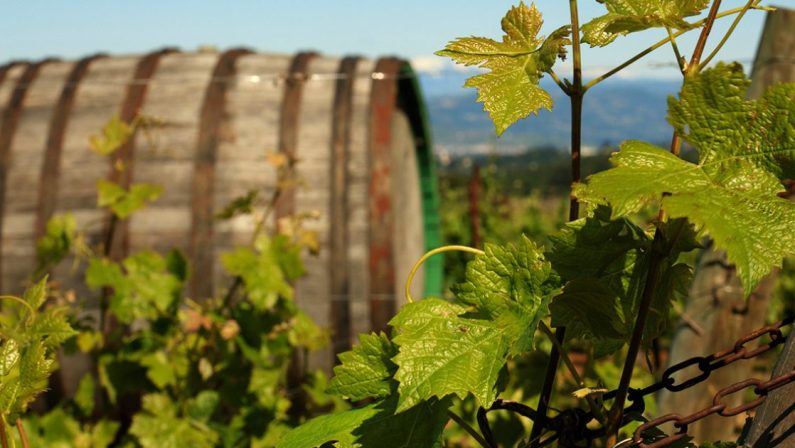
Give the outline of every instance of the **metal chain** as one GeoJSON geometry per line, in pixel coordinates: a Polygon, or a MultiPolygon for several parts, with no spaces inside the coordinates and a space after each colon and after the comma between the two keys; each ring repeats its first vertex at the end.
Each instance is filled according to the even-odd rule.
{"type": "MultiPolygon", "coordinates": [[[[625,409],[622,427],[630,423],[633,415],[637,416],[645,411],[644,397],[664,389],[673,392],[680,392],[707,380],[712,372],[740,360],[752,359],[784,343],[786,339],[780,329],[793,323],[793,316],[781,321],[758,329],[738,339],[731,348],[710,355],[690,358],[667,368],[658,382],[641,389],[628,389],[628,400],[631,404],[625,409]],[[674,374],[693,366],[699,367],[699,373],[685,380],[674,380],[674,374]],[[769,336],[771,340],[752,349],[746,345],[765,336],[769,336]]],[[[791,372],[767,381],[752,378],[727,386],[716,393],[711,406],[684,417],[677,414],[668,414],[654,419],[638,427],[632,438],[622,441],[619,445],[623,447],[654,448],[665,447],[687,436],[687,425],[713,414],[732,416],[759,407],[771,391],[795,381],[795,367],[791,372]],[[749,403],[730,409],[722,401],[724,397],[748,388],[752,386],[759,397],[749,403]],[[647,444],[643,440],[643,432],[668,422],[673,422],[679,432],[647,444]]],[[[592,429],[585,427],[593,418],[593,414],[578,408],[568,409],[551,418],[539,414],[531,408],[520,403],[498,400],[488,409],[480,408],[478,421],[481,431],[492,440],[492,434],[485,416],[487,412],[498,410],[509,410],[531,419],[553,433],[540,444],[544,446],[558,439],[562,446],[580,446],[583,441],[590,446],[590,441],[603,436],[606,428],[592,429]]],[[[612,390],[602,395],[602,400],[611,400],[618,394],[618,390],[612,390]]]]}
{"type": "Polygon", "coordinates": [[[687,430],[689,425],[710,415],[717,414],[726,417],[734,416],[760,406],[768,396],[769,392],[795,381],[795,369],[785,374],[766,381],[753,378],[738,382],[720,390],[714,396],[712,406],[703,409],[690,415],[684,416],[677,414],[669,414],[661,416],[639,426],[634,433],[632,440],[634,446],[641,448],[656,448],[665,447],[687,436],[687,430]],[[678,432],[647,444],[643,439],[643,432],[668,422],[673,422],[674,427],[678,428],[678,432]],[[722,401],[724,397],[744,390],[753,387],[753,391],[758,397],[750,402],[729,409],[727,404],[722,401]]]}

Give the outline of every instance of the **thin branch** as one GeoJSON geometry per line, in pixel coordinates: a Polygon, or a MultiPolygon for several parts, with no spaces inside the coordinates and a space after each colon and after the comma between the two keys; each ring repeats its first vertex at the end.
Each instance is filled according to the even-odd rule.
{"type": "Polygon", "coordinates": [[[0,446],[3,448],[9,448],[8,437],[7,424],[5,419],[5,415],[0,415],[0,446]]]}
{"type": "Polygon", "coordinates": [[[676,60],[681,72],[685,74],[686,68],[685,60],[683,57],[679,49],[678,44],[672,30],[669,26],[665,26],[666,30],[668,34],[670,41],[676,60]]]}
{"type": "Polygon", "coordinates": [[[707,66],[722,48],[729,38],[732,35],[739,23],[747,12],[752,7],[757,5],[762,0],[749,0],[733,21],[729,28],[715,48],[712,51],[700,64],[700,70],[707,66]]]}
{"type": "MultiPolygon", "coordinates": [[[[568,88],[571,101],[571,165],[572,185],[581,180],[581,137],[583,96],[585,92],[582,83],[582,61],[578,7],[577,0],[569,0],[569,7],[571,22],[573,81],[568,88]]],[[[545,419],[561,354],[553,345],[537,407],[537,411],[541,418],[545,419]]],[[[576,198],[570,193],[569,221],[577,220],[579,214],[579,204],[576,198]]],[[[533,424],[530,436],[530,440],[538,440],[545,427],[537,422],[533,424]]],[[[565,338],[565,327],[561,327],[556,330],[554,337],[561,345],[565,338]]],[[[531,446],[538,446],[538,442],[533,442],[531,446]]]]}
{"type": "MultiPolygon", "coordinates": [[[[665,38],[643,50],[624,62],[600,76],[589,81],[583,88],[584,92],[597,84],[609,78],[640,59],[668,43],[671,38],[665,38]]],[[[706,23],[707,19],[702,19],[691,24],[690,28],[673,33],[673,37],[678,37],[701,26],[706,23]]],[[[743,7],[731,9],[718,14],[715,19],[722,18],[736,14],[742,11],[743,7]]],[[[760,7],[755,9],[764,9],[760,7]]]]}
{"type": "Polygon", "coordinates": [[[551,70],[548,72],[550,76],[567,96],[570,96],[571,94],[569,87],[565,84],[553,70],[551,70]]]}
{"type": "Polygon", "coordinates": [[[483,438],[486,443],[486,448],[496,448],[498,447],[496,442],[491,431],[487,417],[487,411],[483,407],[479,407],[477,414],[477,421],[481,431],[483,438]]]}
{"type": "MultiPolygon", "coordinates": [[[[721,0],[714,0],[702,29],[690,62],[688,66],[688,73],[697,73],[700,68],[700,61],[704,51],[708,38],[718,14],[719,9],[721,4],[721,0]]],[[[748,8],[740,8],[740,15],[748,8]]]]}
{"type": "Polygon", "coordinates": [[[29,448],[29,443],[27,435],[22,421],[19,417],[16,422],[16,424],[20,437],[21,443],[23,448],[29,448]]]}
{"type": "MultiPolygon", "coordinates": [[[[539,326],[541,329],[548,337],[561,355],[562,360],[571,374],[576,384],[580,388],[585,388],[586,386],[578,371],[560,342],[549,327],[543,321],[539,321],[539,326]]],[[[602,408],[593,399],[590,395],[585,397],[589,407],[595,418],[601,423],[605,423],[606,420],[602,408]]]]}
{"type": "Polygon", "coordinates": [[[464,419],[453,412],[448,410],[448,416],[459,425],[477,441],[481,446],[485,448],[489,448],[489,444],[472,426],[467,423],[464,419]]]}

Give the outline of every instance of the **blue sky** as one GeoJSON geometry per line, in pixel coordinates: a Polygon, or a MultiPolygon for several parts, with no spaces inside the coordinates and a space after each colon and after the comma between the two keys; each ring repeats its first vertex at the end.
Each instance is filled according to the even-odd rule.
{"type": "MultiPolygon", "coordinates": [[[[223,49],[235,46],[245,46],[263,51],[291,53],[306,49],[314,49],[326,54],[337,55],[356,53],[372,57],[391,53],[414,59],[419,69],[432,70],[441,68],[439,59],[430,55],[453,37],[465,35],[500,36],[499,19],[514,2],[503,0],[395,0],[389,1],[363,0],[305,0],[301,1],[207,0],[1,0],[0,21],[0,62],[16,59],[37,59],[47,56],[73,58],[99,51],[115,54],[138,53],[169,45],[191,50],[205,44],[223,49]]],[[[583,54],[587,74],[597,74],[618,63],[662,37],[662,31],[643,32],[637,39],[624,38],[608,49],[588,50],[583,54]]],[[[753,58],[764,18],[764,13],[752,10],[720,56],[748,62],[753,58]]],[[[672,61],[670,47],[663,47],[628,72],[626,76],[676,77],[676,69],[656,65],[672,61]]],[[[567,2],[563,0],[540,0],[535,3],[545,16],[545,32],[550,31],[568,20],[567,2]]],[[[582,21],[602,13],[603,7],[594,0],[580,0],[582,21]]],[[[741,6],[745,0],[724,0],[724,9],[741,6]]],[[[693,39],[683,39],[681,44],[686,54],[693,45],[693,39]]],[[[727,27],[730,21],[725,18],[715,29],[716,35],[727,27]]],[[[785,5],[793,0],[778,0],[785,5]]]]}

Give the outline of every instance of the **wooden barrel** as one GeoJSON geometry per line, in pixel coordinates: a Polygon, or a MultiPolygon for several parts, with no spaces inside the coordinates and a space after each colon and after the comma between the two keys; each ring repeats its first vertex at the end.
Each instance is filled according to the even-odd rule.
{"type": "MultiPolygon", "coordinates": [[[[402,300],[401,285],[413,263],[427,249],[439,245],[436,184],[431,147],[422,98],[413,71],[406,61],[386,57],[375,61],[357,57],[331,58],[307,52],[291,56],[234,49],[223,52],[184,53],[167,49],[142,56],[90,56],[77,61],[16,62],[0,68],[0,289],[4,293],[19,293],[35,266],[35,242],[51,216],[70,211],[94,241],[105,241],[107,213],[97,208],[96,183],[111,176],[120,183],[147,182],[161,185],[165,191],[159,199],[121,224],[109,246],[116,260],[138,250],[180,248],[190,257],[192,269],[188,293],[193,299],[222,294],[229,285],[218,255],[250,240],[254,223],[245,217],[220,222],[213,216],[233,199],[254,190],[270,198],[278,182],[277,170],[265,160],[267,151],[280,152],[296,163],[292,171],[301,186],[282,195],[275,209],[276,217],[319,210],[320,219],[305,224],[319,235],[320,254],[306,259],[308,274],[296,283],[296,300],[314,320],[332,331],[336,351],[349,347],[353,334],[383,327],[402,300]],[[128,122],[141,113],[162,121],[154,132],[155,150],[138,134],[115,155],[127,166],[123,179],[113,172],[112,161],[90,152],[88,142],[115,113],[128,122]]],[[[417,294],[438,293],[442,286],[440,260],[431,260],[416,282],[417,294]]],[[[333,362],[326,352],[313,364],[324,367],[333,362]]],[[[64,285],[87,293],[75,282],[64,285]]]]}

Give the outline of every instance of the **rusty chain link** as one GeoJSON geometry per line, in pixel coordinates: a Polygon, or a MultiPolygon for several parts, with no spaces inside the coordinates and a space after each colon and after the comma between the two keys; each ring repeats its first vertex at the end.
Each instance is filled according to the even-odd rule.
{"type": "MultiPolygon", "coordinates": [[[[644,388],[636,389],[630,388],[627,395],[630,405],[625,408],[622,427],[630,423],[634,416],[641,415],[645,410],[644,398],[663,389],[673,392],[679,392],[707,380],[712,372],[740,360],[752,359],[784,343],[786,339],[780,330],[785,326],[792,324],[794,319],[790,317],[781,321],[758,329],[738,339],[731,348],[706,356],[693,357],[668,367],[663,373],[660,381],[644,388]],[[673,375],[693,366],[699,368],[699,373],[687,379],[677,382],[673,375]],[[747,344],[768,335],[770,340],[752,349],[747,348],[747,344]]],[[[727,386],[716,393],[711,406],[689,415],[667,414],[646,422],[637,428],[632,438],[623,441],[618,445],[642,448],[658,448],[667,446],[686,437],[689,425],[710,415],[733,416],[755,408],[762,404],[769,392],[795,381],[795,366],[791,372],[766,381],[752,378],[727,386]],[[722,398],[751,387],[758,397],[750,402],[728,409],[722,398]],[[646,444],[643,438],[643,433],[672,421],[678,432],[646,444]]],[[[579,446],[584,441],[590,447],[590,441],[605,435],[605,428],[593,429],[587,428],[586,424],[593,419],[593,414],[578,408],[566,410],[552,418],[540,415],[533,409],[519,403],[498,400],[488,409],[481,409],[478,414],[478,423],[487,440],[492,444],[493,437],[485,416],[487,412],[503,409],[514,412],[531,419],[553,433],[542,442],[540,446],[545,446],[555,440],[566,443],[560,446],[579,446]]],[[[618,390],[612,390],[602,395],[602,400],[611,400],[618,394],[618,390]]]]}
{"type": "Polygon", "coordinates": [[[767,381],[752,378],[731,385],[722,389],[715,394],[712,405],[688,416],[681,416],[677,414],[668,414],[654,419],[638,427],[634,433],[632,440],[635,447],[642,448],[658,448],[667,446],[687,436],[687,429],[689,425],[712,414],[716,414],[727,417],[737,415],[755,408],[761,405],[767,397],[768,393],[778,388],[795,381],[795,368],[787,373],[767,381]],[[674,427],[678,429],[678,432],[647,444],[643,439],[643,432],[668,422],[673,422],[674,427]],[[727,404],[723,402],[723,398],[751,387],[753,387],[753,392],[759,397],[749,402],[733,408],[727,408],[727,404]]]}

